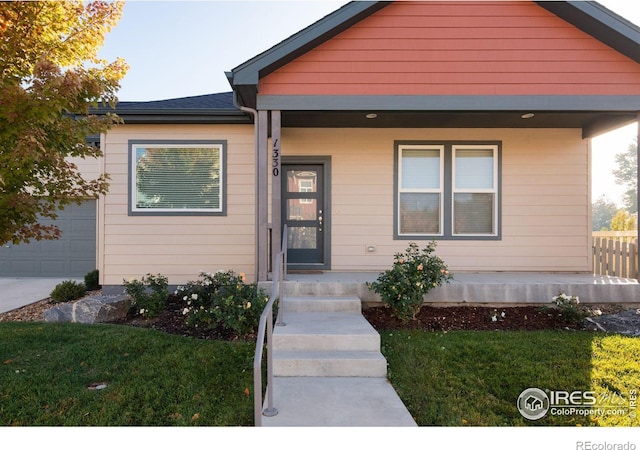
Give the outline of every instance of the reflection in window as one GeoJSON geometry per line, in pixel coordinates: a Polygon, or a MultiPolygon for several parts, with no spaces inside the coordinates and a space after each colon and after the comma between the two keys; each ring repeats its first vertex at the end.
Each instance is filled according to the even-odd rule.
{"type": "Polygon", "coordinates": [[[317,171],[301,170],[287,170],[287,191],[296,193],[305,192],[313,193],[317,192],[317,171]]]}
{"type": "Polygon", "coordinates": [[[190,144],[186,142],[177,144],[167,143],[139,143],[131,144],[131,212],[169,212],[204,212],[219,213],[223,211],[223,189],[224,143],[202,144],[190,144]]]}
{"type": "Polygon", "coordinates": [[[440,234],[440,194],[418,193],[404,193],[400,195],[400,234],[440,234]]]}
{"type": "Polygon", "coordinates": [[[300,221],[305,220],[317,220],[317,214],[316,199],[288,199],[287,204],[287,220],[296,220],[300,221]]]}
{"type": "Polygon", "coordinates": [[[290,227],[288,230],[288,249],[317,249],[317,227],[290,227]]]}
{"type": "MultiPolygon", "coordinates": [[[[305,179],[303,178],[298,180],[299,186],[299,192],[304,192],[302,193],[310,192],[314,192],[314,180],[312,179],[305,179]]],[[[300,198],[300,203],[307,203],[305,204],[313,203],[313,199],[308,199],[302,198],[301,200],[300,198]]]]}

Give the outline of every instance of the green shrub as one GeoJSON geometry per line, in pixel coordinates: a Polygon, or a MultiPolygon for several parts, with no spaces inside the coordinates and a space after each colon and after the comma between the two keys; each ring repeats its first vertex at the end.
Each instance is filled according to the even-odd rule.
{"type": "Polygon", "coordinates": [[[221,271],[214,274],[200,273],[200,280],[188,282],[186,286],[179,286],[175,294],[181,296],[184,305],[183,313],[188,327],[209,330],[221,328],[225,330],[232,331],[239,335],[244,335],[256,331],[262,312],[269,298],[264,291],[258,288],[256,283],[245,284],[244,274],[237,274],[232,271],[221,271]]]}
{"type": "Polygon", "coordinates": [[[84,284],[75,282],[76,281],[68,280],[62,282],[55,286],[53,290],[50,295],[51,298],[55,303],[66,302],[78,299],[82,297],[86,294],[86,288],[84,284]]]}
{"type": "Polygon", "coordinates": [[[87,289],[87,290],[92,291],[97,290],[100,288],[99,281],[99,271],[96,269],[87,273],[84,278],[84,283],[87,289]]]}
{"type": "Polygon", "coordinates": [[[125,292],[131,297],[136,313],[148,317],[157,317],[167,306],[169,294],[168,289],[168,279],[160,274],[154,275],[148,274],[140,280],[132,278],[128,281],[124,280],[125,292]]]}
{"type": "Polygon", "coordinates": [[[415,317],[422,305],[424,295],[434,288],[443,284],[451,279],[448,269],[442,259],[434,255],[436,244],[434,240],[421,250],[416,243],[411,242],[405,253],[397,253],[394,257],[393,267],[380,274],[376,282],[366,283],[369,288],[380,295],[383,302],[390,307],[393,315],[405,322],[415,317]]]}

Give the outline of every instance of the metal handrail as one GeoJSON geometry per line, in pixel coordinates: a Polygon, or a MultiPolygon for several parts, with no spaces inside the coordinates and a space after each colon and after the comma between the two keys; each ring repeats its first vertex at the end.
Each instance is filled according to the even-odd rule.
{"type": "Polygon", "coordinates": [[[275,265],[273,269],[273,283],[269,299],[261,315],[258,327],[253,369],[254,383],[254,423],[256,427],[262,425],[262,415],[269,417],[277,415],[278,411],[273,405],[273,360],[272,356],[273,324],[273,305],[278,299],[278,325],[284,325],[283,318],[282,285],[286,272],[286,261],[288,230],[284,224],[281,251],[276,256],[275,265]],[[265,336],[267,340],[267,406],[263,411],[262,378],[262,360],[265,336]]]}

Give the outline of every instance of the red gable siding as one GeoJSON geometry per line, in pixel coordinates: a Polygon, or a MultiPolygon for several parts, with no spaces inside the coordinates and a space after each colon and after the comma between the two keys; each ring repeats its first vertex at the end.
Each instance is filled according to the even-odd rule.
{"type": "Polygon", "coordinates": [[[640,95],[640,65],[532,2],[405,2],[399,1],[383,9],[260,80],[259,93],[267,95],[640,95]]]}

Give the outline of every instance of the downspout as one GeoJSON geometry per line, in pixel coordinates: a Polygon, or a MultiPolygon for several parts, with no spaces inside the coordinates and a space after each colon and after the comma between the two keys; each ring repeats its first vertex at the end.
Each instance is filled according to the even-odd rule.
{"type": "Polygon", "coordinates": [[[254,246],[255,250],[255,271],[256,281],[261,281],[259,275],[260,258],[259,251],[259,224],[260,224],[258,208],[259,185],[257,181],[259,166],[258,158],[259,148],[259,122],[257,110],[241,105],[240,104],[237,97],[237,92],[233,89],[233,102],[234,106],[244,112],[251,114],[254,120],[254,151],[256,175],[255,190],[255,211],[256,229],[254,246]]]}
{"type": "Polygon", "coordinates": [[[239,104],[237,97],[237,92],[233,90],[233,102],[234,106],[244,112],[250,113],[254,118],[254,123],[255,133],[256,139],[258,134],[257,121],[258,121],[257,110],[244,106],[239,104]]]}

